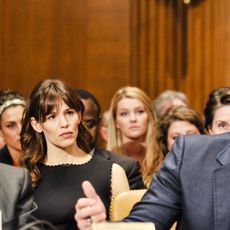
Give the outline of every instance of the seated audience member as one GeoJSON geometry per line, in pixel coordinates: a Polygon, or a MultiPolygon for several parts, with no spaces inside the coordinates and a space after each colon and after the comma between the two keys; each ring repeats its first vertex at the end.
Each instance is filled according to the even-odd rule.
{"type": "Polygon", "coordinates": [[[101,108],[99,103],[97,99],[94,95],[87,91],[83,89],[74,89],[74,91],[81,100],[83,104],[84,108],[83,115],[83,119],[82,117],[83,122],[86,126],[88,130],[93,138],[93,143],[92,147],[94,148],[96,145],[96,143],[98,135],[98,129],[101,118],[101,108]]]}
{"type": "Polygon", "coordinates": [[[164,115],[166,111],[170,108],[174,106],[188,106],[188,100],[186,94],[183,93],[183,92],[171,90],[166,90],[157,96],[157,97],[153,102],[153,106],[156,112],[158,118],[159,118],[164,115]]]}
{"type": "Polygon", "coordinates": [[[205,132],[204,127],[204,122],[202,118],[199,113],[190,108],[182,106],[176,106],[178,107],[173,107],[168,110],[165,115],[162,116],[158,121],[158,130],[157,141],[160,147],[160,149],[164,156],[170,151],[171,151],[173,145],[177,137],[181,135],[202,134],[206,133],[205,132]]]}
{"type": "MultiPolygon", "coordinates": [[[[0,208],[2,215],[2,228],[0,229],[7,230],[20,229],[28,224],[30,224],[36,220],[32,217],[32,212],[36,209],[36,205],[33,202],[33,194],[29,172],[25,169],[16,168],[5,164],[0,163],[0,188],[1,186],[0,193],[0,208]]],[[[39,228],[29,228],[32,229],[41,229],[39,228]]]]}
{"type": "MultiPolygon", "coordinates": [[[[135,205],[129,215],[122,221],[129,222],[153,222],[157,230],[169,229],[175,221],[181,220],[180,225],[180,229],[198,230],[211,230],[209,229],[229,230],[230,222],[230,201],[229,197],[230,191],[230,182],[229,177],[230,173],[230,169],[229,165],[230,161],[230,133],[216,135],[187,135],[178,137],[171,151],[166,157],[159,172],[154,177],[153,182],[150,187],[144,195],[141,201],[135,205]]],[[[79,199],[76,205],[76,211],[75,218],[78,222],[78,227],[82,230],[86,229],[89,230],[92,222],[99,222],[103,223],[105,220],[105,210],[102,203],[89,182],[83,182],[83,190],[86,197],[79,199]]]]}
{"type": "Polygon", "coordinates": [[[19,159],[22,153],[20,141],[20,137],[22,118],[23,113],[25,105],[25,100],[23,96],[18,92],[9,90],[4,90],[6,91],[1,91],[0,98],[0,134],[4,141],[5,145],[0,151],[0,162],[11,165],[18,166],[19,164],[19,159]]]}
{"type": "Polygon", "coordinates": [[[230,132],[230,87],[222,87],[217,89],[216,89],[209,94],[209,97],[204,110],[205,122],[205,128],[207,129],[208,133],[212,135],[217,134],[225,133],[226,132],[230,132]]]}
{"type": "Polygon", "coordinates": [[[102,115],[101,121],[99,127],[99,135],[101,139],[105,144],[105,146],[106,146],[108,139],[108,131],[109,115],[109,110],[106,110],[102,115]]]}
{"type": "MultiPolygon", "coordinates": [[[[145,188],[140,171],[140,167],[139,162],[125,156],[122,156],[111,152],[104,149],[100,149],[95,146],[94,147],[93,154],[96,156],[101,157],[104,159],[111,161],[118,164],[125,170],[127,178],[128,178],[130,189],[140,189],[145,188]]],[[[84,109],[83,116],[82,118],[86,125],[89,131],[94,138],[95,142],[93,143],[96,143],[98,134],[99,123],[100,119],[100,114],[101,108],[99,103],[97,99],[93,94],[88,91],[81,89],[75,89],[75,91],[80,97],[84,105],[84,109]]]]}
{"type": "Polygon", "coordinates": [[[127,86],[117,90],[112,99],[110,106],[110,114],[108,130],[108,138],[107,149],[123,155],[131,157],[139,161],[141,165],[141,170],[144,182],[147,188],[151,182],[153,174],[157,171],[162,161],[162,157],[159,153],[155,137],[156,133],[156,117],[152,107],[151,100],[144,91],[136,87],[127,86]]]}
{"type": "Polygon", "coordinates": [[[104,204],[108,213],[111,198],[119,192],[129,190],[127,178],[123,169],[118,165],[100,158],[93,157],[90,153],[90,143],[92,143],[92,137],[82,123],[82,114],[84,107],[80,99],[67,84],[59,80],[52,79],[48,79],[40,82],[34,87],[30,96],[25,110],[21,134],[21,145],[24,152],[23,156],[21,160],[22,165],[30,171],[34,188],[34,198],[38,207],[34,214],[37,219],[43,219],[49,221],[58,229],[75,229],[76,225],[74,218],[74,206],[77,199],[83,195],[81,188],[82,181],[88,180],[94,185],[104,204]]]}

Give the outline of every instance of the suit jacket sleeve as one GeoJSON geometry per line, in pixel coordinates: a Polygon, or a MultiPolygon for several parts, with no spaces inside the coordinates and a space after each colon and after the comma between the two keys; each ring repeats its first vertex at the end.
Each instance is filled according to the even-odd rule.
{"type": "Polygon", "coordinates": [[[32,213],[36,208],[36,206],[34,202],[33,201],[33,193],[31,183],[31,179],[28,171],[24,169],[23,171],[22,184],[21,190],[20,193],[19,198],[16,209],[17,211],[18,218],[18,222],[19,228],[33,221],[35,221],[35,218],[33,218],[32,213]]]}
{"type": "Polygon", "coordinates": [[[173,223],[181,217],[181,191],[179,179],[180,172],[183,156],[184,141],[184,137],[180,137],[174,145],[172,152],[168,153],[168,154],[160,170],[154,177],[154,179],[150,187],[143,197],[141,201],[135,205],[130,214],[124,221],[131,222],[153,222],[156,226],[156,230],[165,230],[170,228],[173,223]]]}

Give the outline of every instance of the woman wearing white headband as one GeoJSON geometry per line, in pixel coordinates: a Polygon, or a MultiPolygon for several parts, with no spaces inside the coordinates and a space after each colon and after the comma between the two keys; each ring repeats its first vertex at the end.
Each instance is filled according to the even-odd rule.
{"type": "Polygon", "coordinates": [[[19,166],[19,158],[22,152],[21,148],[20,139],[21,126],[22,122],[22,117],[25,105],[25,99],[19,92],[8,90],[4,90],[6,91],[1,91],[0,96],[0,136],[4,139],[5,145],[0,151],[0,162],[11,165],[19,166]]]}

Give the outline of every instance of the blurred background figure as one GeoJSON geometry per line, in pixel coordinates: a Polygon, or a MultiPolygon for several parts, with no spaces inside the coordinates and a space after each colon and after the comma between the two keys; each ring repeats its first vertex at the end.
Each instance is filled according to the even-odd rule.
{"type": "Polygon", "coordinates": [[[1,92],[0,97],[0,137],[4,140],[5,146],[1,148],[0,153],[0,162],[3,163],[16,166],[19,166],[19,159],[22,153],[20,141],[20,135],[22,123],[22,118],[24,109],[26,102],[24,97],[18,92],[10,90],[6,90],[1,92]]]}
{"type": "Polygon", "coordinates": [[[223,87],[213,90],[209,95],[209,96],[208,100],[204,109],[205,123],[205,127],[209,134],[213,135],[214,134],[219,134],[227,132],[230,132],[230,87],[223,87]]]}
{"type": "Polygon", "coordinates": [[[3,137],[1,135],[0,138],[0,149],[4,147],[5,146],[5,142],[3,137]]]}
{"type": "Polygon", "coordinates": [[[99,132],[100,140],[99,144],[105,148],[107,144],[108,138],[108,131],[109,115],[109,110],[106,110],[102,115],[102,116],[99,128],[99,132]]]}
{"type": "Polygon", "coordinates": [[[155,136],[156,134],[156,117],[152,108],[152,104],[151,100],[144,91],[136,87],[127,86],[119,89],[113,96],[110,106],[110,113],[108,131],[108,136],[107,149],[115,152],[119,154],[128,156],[139,161],[141,165],[142,175],[146,186],[148,186],[152,180],[152,176],[157,170],[162,160],[162,156],[158,155],[157,145],[155,136]]]}
{"type": "Polygon", "coordinates": [[[100,104],[97,99],[93,94],[86,90],[82,89],[75,89],[75,93],[80,96],[81,99],[84,105],[84,110],[82,119],[94,139],[94,146],[92,146],[93,150],[91,152],[93,155],[110,161],[119,164],[125,171],[129,183],[130,189],[140,189],[145,188],[140,170],[140,166],[139,162],[131,158],[117,154],[114,153],[110,151],[100,148],[96,146],[98,134],[100,123],[99,124],[100,118],[100,113],[101,109],[100,104]]]}
{"type": "Polygon", "coordinates": [[[83,122],[90,132],[91,135],[94,140],[92,147],[93,148],[95,147],[98,135],[98,129],[101,118],[101,108],[99,103],[97,99],[94,95],[87,91],[83,89],[74,89],[74,91],[80,98],[84,106],[83,117],[83,122]]]}
{"type": "Polygon", "coordinates": [[[164,156],[165,157],[168,152],[171,151],[173,145],[177,137],[181,135],[204,134],[205,134],[204,123],[204,122],[200,114],[188,107],[180,106],[170,108],[158,121],[158,124],[157,129],[158,127],[157,141],[159,145],[160,149],[160,150],[164,156]]]}
{"type": "Polygon", "coordinates": [[[174,106],[187,106],[189,105],[187,97],[183,92],[171,90],[166,90],[157,96],[157,97],[153,102],[153,106],[157,115],[158,119],[159,118],[164,115],[166,111],[170,108],[174,106]]]}

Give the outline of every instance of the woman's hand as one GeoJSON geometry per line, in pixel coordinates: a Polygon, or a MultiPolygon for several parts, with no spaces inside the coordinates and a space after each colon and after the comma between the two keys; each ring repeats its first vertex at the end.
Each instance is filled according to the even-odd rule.
{"type": "Polygon", "coordinates": [[[81,230],[91,230],[91,224],[94,223],[104,223],[106,219],[106,212],[105,207],[99,196],[97,194],[94,188],[90,182],[85,180],[82,184],[83,191],[86,197],[87,198],[80,198],[77,202],[75,206],[76,213],[75,215],[75,219],[77,222],[78,228],[81,230]]]}

